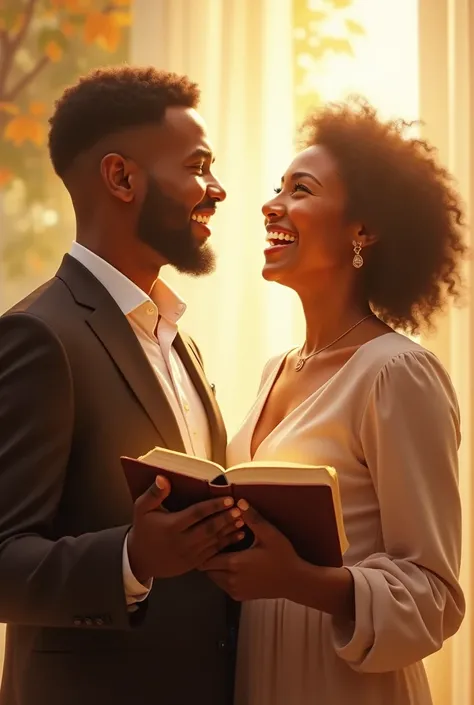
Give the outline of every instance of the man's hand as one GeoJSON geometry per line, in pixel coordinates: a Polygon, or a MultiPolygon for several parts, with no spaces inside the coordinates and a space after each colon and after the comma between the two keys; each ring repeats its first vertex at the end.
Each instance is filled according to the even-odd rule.
{"type": "Polygon", "coordinates": [[[178,576],[197,568],[229,544],[237,542],[243,536],[239,531],[243,525],[240,510],[233,506],[233,499],[229,497],[209,500],[197,504],[182,511],[169,513],[161,509],[161,505],[170,492],[170,484],[164,477],[157,477],[154,485],[136,500],[134,507],[134,522],[127,539],[127,546],[131,570],[138,581],[143,584],[152,578],[166,578],[178,576]]]}
{"type": "Polygon", "coordinates": [[[242,517],[246,525],[250,527],[255,536],[255,545],[251,548],[240,552],[218,555],[211,558],[200,566],[200,570],[206,571],[213,581],[233,598],[238,601],[266,598],[286,597],[289,592],[293,578],[296,575],[302,561],[297,555],[288,539],[272,525],[261,517],[245,500],[240,500],[238,505],[242,510],[242,517]]]}

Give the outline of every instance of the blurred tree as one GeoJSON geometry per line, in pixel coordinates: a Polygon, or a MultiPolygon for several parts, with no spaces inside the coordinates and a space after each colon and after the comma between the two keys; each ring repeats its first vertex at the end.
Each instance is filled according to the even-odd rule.
{"type": "Polygon", "coordinates": [[[0,175],[1,223],[0,240],[6,276],[15,277],[38,272],[63,249],[66,239],[70,240],[74,234],[66,232],[72,224],[69,204],[50,166],[46,147],[47,121],[55,100],[66,86],[93,67],[125,61],[128,57],[128,37],[131,18],[131,0],[22,0],[0,0],[0,175]]]}
{"type": "Polygon", "coordinates": [[[293,18],[294,38],[296,105],[296,118],[298,125],[309,112],[321,103],[321,98],[317,91],[318,75],[324,65],[323,61],[329,60],[331,54],[353,56],[354,52],[353,46],[354,40],[365,34],[364,28],[352,18],[353,0],[293,0],[293,18]]]}

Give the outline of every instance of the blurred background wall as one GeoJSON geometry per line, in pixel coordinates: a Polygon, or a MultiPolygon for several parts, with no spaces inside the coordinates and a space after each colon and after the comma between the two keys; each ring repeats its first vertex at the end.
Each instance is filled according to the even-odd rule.
{"type": "MultiPolygon", "coordinates": [[[[219,257],[217,273],[206,279],[188,279],[171,271],[165,274],[189,304],[184,327],[197,338],[205,357],[208,375],[214,381],[230,434],[236,429],[255,395],[262,367],[269,356],[303,340],[304,332],[298,304],[290,292],[260,279],[264,233],[260,210],[293,154],[296,126],[310,109],[327,100],[340,99],[353,92],[363,93],[387,117],[423,118],[425,125],[418,131],[433,141],[456,178],[470,214],[474,201],[474,5],[467,0],[134,0],[50,0],[0,0],[0,312],[53,273],[75,234],[69,199],[50,168],[45,145],[48,113],[63,87],[94,66],[125,61],[187,73],[202,86],[202,109],[217,156],[216,171],[228,190],[228,198],[213,220],[214,245],[219,257]]],[[[469,600],[472,589],[472,412],[474,347],[472,317],[471,297],[463,310],[452,310],[440,321],[437,335],[421,341],[439,355],[453,377],[462,407],[464,434],[461,456],[461,483],[464,505],[464,542],[463,583],[468,599],[468,614],[460,633],[427,662],[436,705],[472,705],[473,631],[469,600]]]]}

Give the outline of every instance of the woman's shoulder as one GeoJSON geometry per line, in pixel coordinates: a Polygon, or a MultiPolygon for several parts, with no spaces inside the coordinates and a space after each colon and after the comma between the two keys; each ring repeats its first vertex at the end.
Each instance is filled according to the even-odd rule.
{"type": "Polygon", "coordinates": [[[411,338],[396,332],[391,332],[370,341],[360,348],[358,360],[354,360],[359,370],[359,379],[365,378],[368,388],[372,388],[376,383],[395,387],[404,386],[405,380],[409,389],[411,380],[424,378],[425,387],[437,387],[441,385],[453,393],[452,384],[448,373],[436,355],[411,338]]]}
{"type": "Polygon", "coordinates": [[[375,369],[384,367],[391,363],[410,364],[410,360],[437,360],[436,356],[431,352],[413,339],[400,333],[393,331],[382,335],[367,342],[359,348],[359,355],[360,363],[365,367],[369,366],[375,369]]]}
{"type": "Polygon", "coordinates": [[[264,366],[261,377],[260,389],[262,387],[275,370],[281,366],[283,361],[289,354],[293,350],[291,349],[284,352],[274,355],[268,359],[264,366]]]}

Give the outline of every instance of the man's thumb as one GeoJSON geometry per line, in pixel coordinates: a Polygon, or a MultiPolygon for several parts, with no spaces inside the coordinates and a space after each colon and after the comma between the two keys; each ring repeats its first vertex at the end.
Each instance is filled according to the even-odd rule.
{"type": "Polygon", "coordinates": [[[159,475],[155,477],[155,482],[150,486],[148,490],[135,500],[135,514],[144,514],[159,508],[169,495],[171,490],[171,486],[169,482],[165,477],[159,475]]]}

